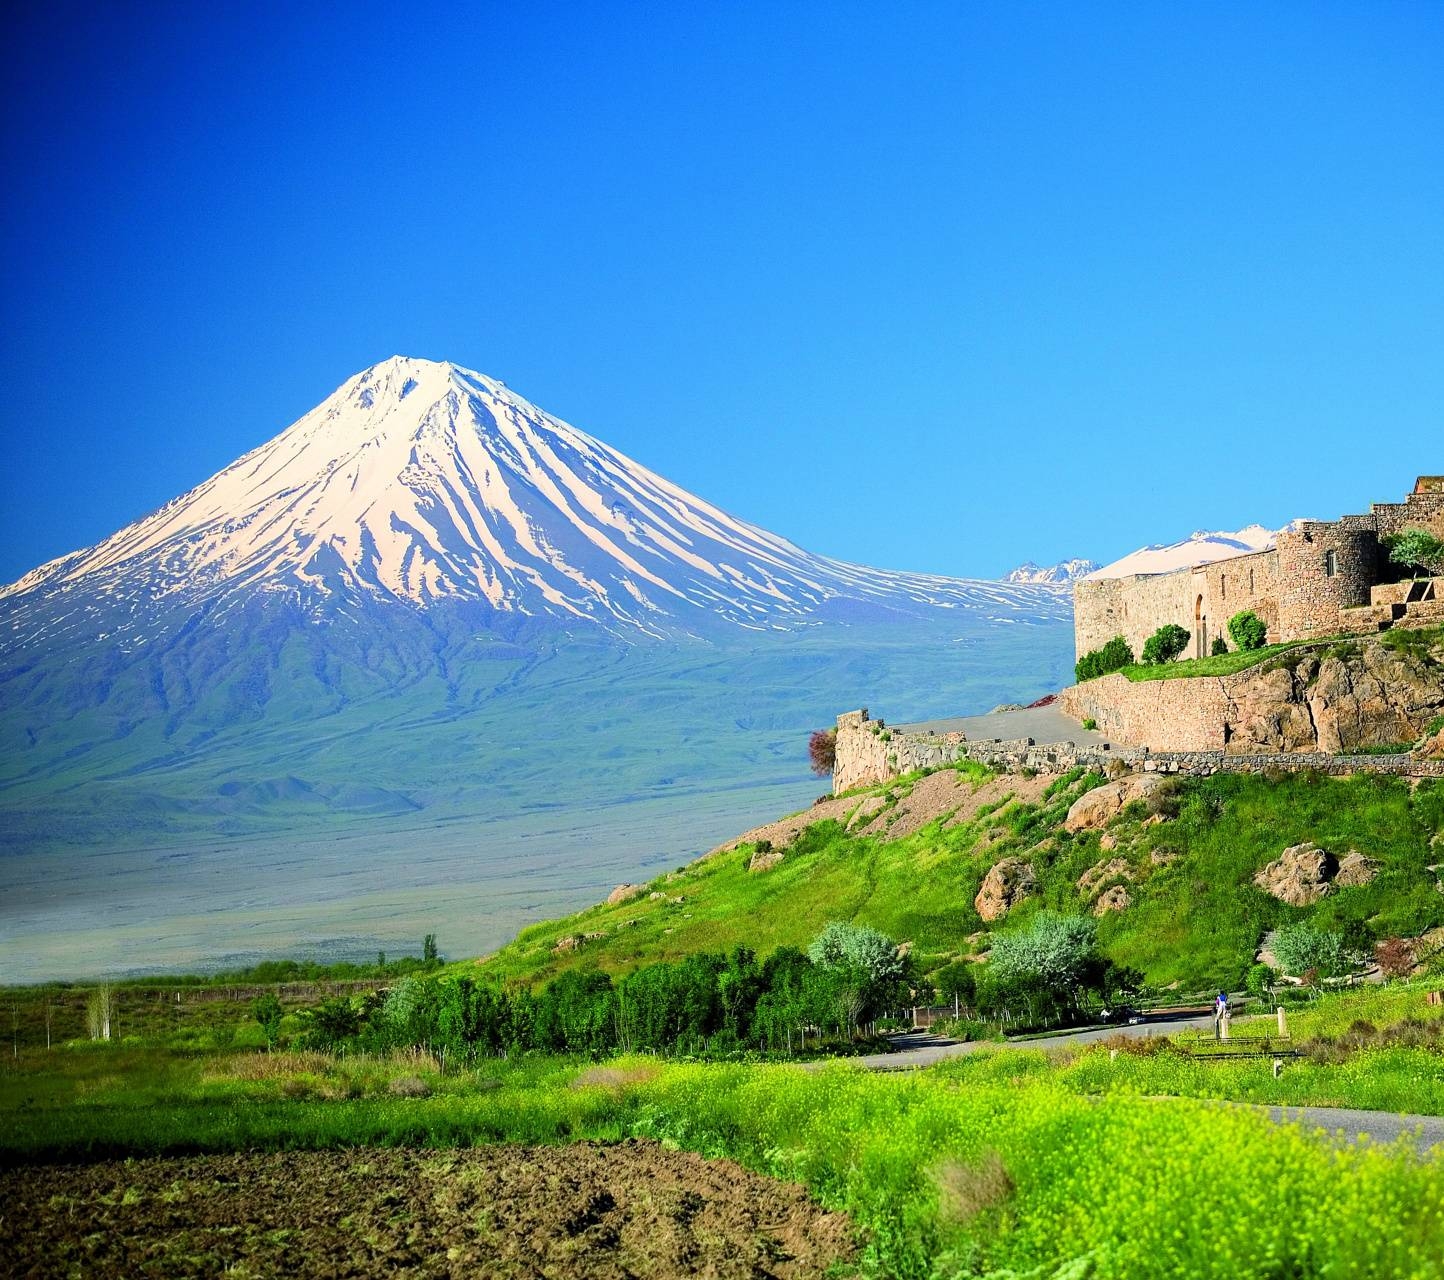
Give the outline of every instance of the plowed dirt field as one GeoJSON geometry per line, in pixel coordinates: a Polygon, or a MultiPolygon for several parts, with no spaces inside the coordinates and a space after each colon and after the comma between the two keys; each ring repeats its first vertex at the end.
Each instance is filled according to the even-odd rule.
{"type": "Polygon", "coordinates": [[[822,1211],[801,1188],[754,1175],[727,1161],[712,1161],[643,1141],[533,1148],[497,1146],[441,1151],[386,1149],[160,1158],[0,1170],[0,1270],[8,1276],[45,1277],[363,1277],[396,1276],[439,1277],[810,1277],[835,1268],[847,1275],[856,1244],[848,1217],[822,1211]]]}

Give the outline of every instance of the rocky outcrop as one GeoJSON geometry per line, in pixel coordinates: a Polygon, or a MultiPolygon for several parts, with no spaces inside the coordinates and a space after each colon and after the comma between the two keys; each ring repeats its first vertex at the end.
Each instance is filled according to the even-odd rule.
{"type": "Polygon", "coordinates": [[[1035,892],[1037,882],[1033,866],[1019,857],[1003,858],[989,870],[974,901],[976,912],[986,922],[993,922],[1005,916],[1014,905],[1035,892]]]}
{"type": "Polygon", "coordinates": [[[644,886],[632,884],[622,884],[613,889],[606,899],[606,905],[615,905],[626,902],[639,896],[644,892],[644,886]]]}
{"type": "Polygon", "coordinates": [[[1094,896],[1102,885],[1110,880],[1120,878],[1132,878],[1130,864],[1127,859],[1118,857],[1097,863],[1082,874],[1075,885],[1082,894],[1088,897],[1094,896]]]}
{"type": "Polygon", "coordinates": [[[1333,883],[1338,887],[1358,887],[1370,883],[1378,874],[1378,861],[1355,850],[1345,855],[1340,861],[1333,883]]]}
{"type": "Polygon", "coordinates": [[[1372,881],[1378,873],[1378,861],[1353,849],[1341,860],[1312,842],[1304,842],[1287,848],[1254,876],[1254,883],[1272,896],[1290,905],[1302,907],[1311,905],[1338,889],[1362,886],[1372,881]]]}
{"type": "Polygon", "coordinates": [[[1131,904],[1132,899],[1126,888],[1116,884],[1100,895],[1093,908],[1094,917],[1100,917],[1111,912],[1121,912],[1127,909],[1131,904]]]}
{"type": "Polygon", "coordinates": [[[1100,828],[1117,816],[1125,806],[1135,800],[1144,799],[1168,783],[1162,775],[1149,773],[1130,775],[1113,782],[1103,784],[1087,792],[1072,804],[1065,819],[1065,829],[1074,832],[1100,828]]]}
{"type": "Polygon", "coordinates": [[[752,873],[760,873],[768,871],[782,862],[784,856],[782,852],[771,848],[755,850],[748,863],[748,871],[752,873]]]}
{"type": "Polygon", "coordinates": [[[1444,727],[1433,734],[1424,737],[1412,753],[1423,759],[1439,760],[1444,758],[1444,727]]]}
{"type": "MultiPolygon", "coordinates": [[[[1372,635],[1298,647],[1233,675],[1132,682],[1117,673],[1064,690],[1058,703],[1071,717],[1093,719],[1111,740],[1164,752],[1225,751],[1230,754],[1333,753],[1415,742],[1444,707],[1444,641],[1435,633],[1399,632],[1414,641],[1405,644],[1372,635]]],[[[1444,759],[1443,740],[1435,748],[1444,759]]]]}

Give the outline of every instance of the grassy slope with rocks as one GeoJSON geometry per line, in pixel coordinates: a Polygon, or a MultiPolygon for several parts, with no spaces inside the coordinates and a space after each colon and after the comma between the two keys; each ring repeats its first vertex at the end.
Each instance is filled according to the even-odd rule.
{"type": "Polygon", "coordinates": [[[1118,858],[1128,869],[1095,885],[1125,884],[1133,905],[1100,920],[1100,942],[1113,961],[1141,969],[1151,983],[1197,989],[1240,982],[1267,930],[1302,919],[1345,934],[1357,947],[1386,937],[1415,936],[1444,922],[1444,897],[1429,866],[1444,860],[1444,785],[1363,774],[1341,779],[1309,774],[1269,777],[1238,775],[1172,781],[1145,806],[1134,803],[1102,831],[1067,833],[1062,822],[1072,801],[1101,780],[1096,774],[1047,778],[995,777],[971,765],[966,772],[914,775],[818,806],[792,824],[799,829],[776,866],[760,874],[747,868],[759,845],[750,839],[654,879],[629,901],[597,905],[573,916],[532,926],[493,956],[463,966],[502,979],[541,982],[577,965],[619,973],[647,963],[744,944],[763,954],[780,945],[805,946],[830,919],[868,924],[912,945],[926,972],[989,945],[973,901],[989,868],[1004,857],[1026,857],[1037,873],[1039,891],[990,928],[1015,928],[1042,907],[1077,915],[1093,901],[1076,886],[1086,870],[1118,858]],[[1253,876],[1287,846],[1310,840],[1340,855],[1355,848],[1378,860],[1379,874],[1372,884],[1338,891],[1309,909],[1286,906],[1253,885],[1253,876]],[[846,820],[864,805],[882,807],[849,830],[846,820]],[[1117,844],[1109,851],[1099,843],[1104,834],[1117,844]]]}

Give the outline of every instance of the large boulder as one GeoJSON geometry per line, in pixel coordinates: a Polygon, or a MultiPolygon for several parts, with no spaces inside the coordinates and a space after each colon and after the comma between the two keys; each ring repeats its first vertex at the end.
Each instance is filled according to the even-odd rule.
{"type": "Polygon", "coordinates": [[[1166,777],[1153,773],[1141,773],[1126,776],[1115,781],[1102,784],[1085,793],[1070,807],[1064,823],[1065,829],[1074,832],[1100,828],[1117,816],[1125,806],[1135,800],[1144,799],[1168,783],[1166,777]]]}
{"type": "Polygon", "coordinates": [[[1272,896],[1290,905],[1300,907],[1313,905],[1333,890],[1332,882],[1339,869],[1338,861],[1327,851],[1309,841],[1286,848],[1279,857],[1265,866],[1254,878],[1254,883],[1272,896]]]}
{"type": "Polygon", "coordinates": [[[978,914],[984,921],[991,922],[1002,918],[1016,903],[1029,896],[1036,890],[1036,877],[1033,866],[1019,857],[1003,858],[989,870],[973,903],[978,914]]]}
{"type": "Polygon", "coordinates": [[[782,862],[784,857],[781,851],[769,848],[765,850],[759,850],[753,853],[748,864],[748,871],[754,873],[760,873],[768,871],[782,862]]]}
{"type": "Polygon", "coordinates": [[[1093,908],[1093,916],[1100,917],[1110,912],[1121,912],[1127,909],[1131,904],[1131,897],[1125,887],[1121,885],[1114,885],[1100,895],[1093,908]]]}
{"type": "Polygon", "coordinates": [[[1378,875],[1378,861],[1353,849],[1340,860],[1338,870],[1334,877],[1333,884],[1338,887],[1359,887],[1369,883],[1378,875]]]}
{"type": "Polygon", "coordinates": [[[606,905],[615,905],[626,902],[639,896],[644,892],[644,886],[632,884],[622,884],[613,889],[606,899],[606,905]]]}

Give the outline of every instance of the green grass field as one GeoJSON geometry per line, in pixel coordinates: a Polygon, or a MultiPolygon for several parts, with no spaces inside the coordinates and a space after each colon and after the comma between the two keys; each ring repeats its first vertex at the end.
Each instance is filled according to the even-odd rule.
{"type": "Polygon", "coordinates": [[[0,1074],[0,1161],[108,1155],[398,1145],[441,1147],[499,1141],[533,1143],[646,1136],[807,1185],[827,1207],[847,1210],[865,1233],[865,1271],[882,1276],[1023,1275],[1246,1277],[1444,1275],[1444,1186],[1440,1158],[1366,1146],[1342,1148],[1244,1108],[1222,1108],[1198,1096],[1298,1102],[1351,1093],[1316,1074],[1330,1068],[1289,1069],[1275,1095],[1258,1095],[1247,1064],[1187,1064],[1169,1054],[1112,1056],[1107,1046],[1054,1057],[1040,1051],[994,1050],[926,1072],[878,1076],[841,1063],[824,1069],[679,1063],[627,1057],[599,1066],[549,1058],[444,1073],[428,1058],[345,1060],[310,1054],[187,1054],[115,1046],[27,1055],[0,1074]]]}

